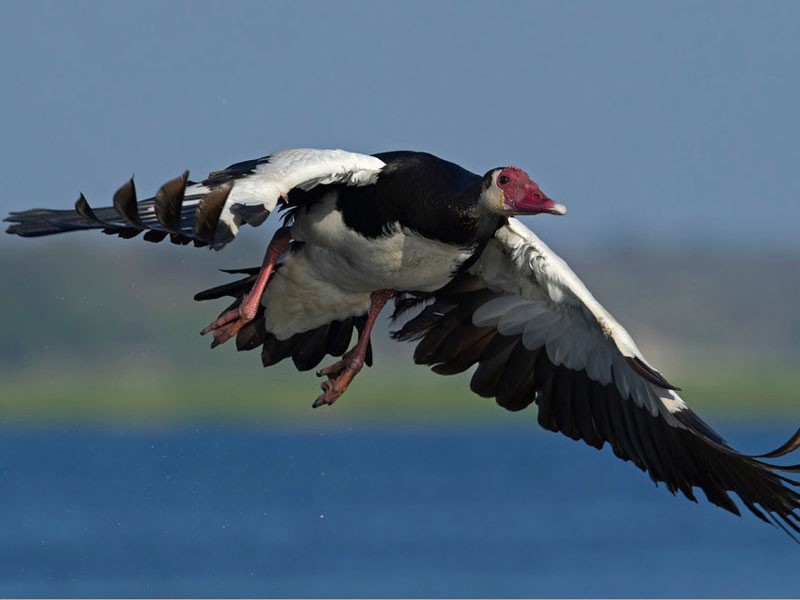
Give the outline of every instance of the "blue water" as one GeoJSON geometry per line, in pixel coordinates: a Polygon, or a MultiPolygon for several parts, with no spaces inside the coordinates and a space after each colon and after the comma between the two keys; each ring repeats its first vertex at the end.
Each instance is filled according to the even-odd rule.
{"type": "MultiPolygon", "coordinates": [[[[40,431],[0,430],[0,595],[5,596],[687,596],[800,596],[800,548],[777,530],[749,517],[737,518],[706,504],[696,505],[671,495],[626,462],[555,435],[529,430],[386,430],[361,426],[342,431],[282,433],[205,426],[184,431],[104,432],[83,428],[40,431]]],[[[750,431],[734,427],[725,430],[735,442],[753,451],[776,445],[789,431],[766,428],[750,431]]]]}

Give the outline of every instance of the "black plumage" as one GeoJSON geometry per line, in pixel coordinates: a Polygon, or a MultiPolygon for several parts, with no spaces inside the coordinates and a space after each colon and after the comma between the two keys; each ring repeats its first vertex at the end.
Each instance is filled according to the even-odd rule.
{"type": "MultiPolygon", "coordinates": [[[[747,508],[761,519],[800,532],[800,521],[795,510],[800,499],[796,491],[782,484],[796,484],[779,473],[800,470],[800,466],[776,467],[760,459],[781,456],[796,449],[800,443],[800,432],[778,449],[759,458],[740,455],[689,409],[674,414],[686,428],[676,428],[622,397],[614,384],[603,385],[589,378],[585,373],[554,365],[543,348],[535,351],[524,348],[518,336],[497,335],[485,347],[487,353],[472,362],[478,365],[471,382],[472,390],[482,396],[494,396],[500,406],[516,411],[535,401],[538,407],[538,423],[546,429],[561,433],[599,449],[608,442],[615,455],[647,472],[655,482],[663,482],[672,493],[679,492],[696,502],[692,487],[702,488],[710,502],[736,514],[740,514],[728,492],[735,491],[747,508]]],[[[442,328],[450,327],[464,298],[458,291],[449,295],[446,288],[434,296],[432,303],[394,334],[397,339],[418,342],[415,362],[431,365],[439,374],[462,369],[448,369],[448,363],[436,362],[437,354],[429,349],[443,345],[442,328]]],[[[646,369],[647,378],[668,384],[661,374],[646,369]]],[[[471,332],[476,342],[486,333],[474,326],[471,332]]],[[[462,356],[453,355],[448,359],[461,362],[462,356]]],[[[470,319],[462,314],[459,320],[469,323],[470,319]]],[[[457,281],[449,289],[458,289],[457,281]]]]}

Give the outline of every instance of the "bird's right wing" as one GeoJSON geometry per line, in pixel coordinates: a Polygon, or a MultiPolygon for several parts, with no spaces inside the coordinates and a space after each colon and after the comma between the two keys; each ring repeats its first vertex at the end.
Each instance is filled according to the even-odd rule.
{"type": "Polygon", "coordinates": [[[780,457],[800,447],[800,430],[778,450],[762,456],[747,456],[736,451],[694,413],[661,374],[648,364],[627,331],[601,306],[566,263],[520,222],[513,218],[499,230],[470,269],[434,294],[433,302],[394,335],[398,339],[419,340],[414,356],[415,362],[429,365],[440,374],[458,373],[478,364],[469,387],[479,395],[496,398],[498,404],[515,411],[537,402],[539,425],[601,449],[608,442],[617,456],[647,471],[655,482],[665,482],[670,492],[680,491],[694,501],[693,487],[701,488],[711,502],[739,515],[739,511],[729,494],[734,492],[756,516],[800,533],[800,483],[783,474],[800,472],[800,466],[777,466],[762,459],[780,457]]]}
{"type": "Polygon", "coordinates": [[[260,225],[292,189],[308,190],[318,185],[338,184],[360,186],[373,184],[384,165],[383,161],[373,156],[339,150],[295,149],[276,152],[263,158],[237,163],[223,170],[214,172],[201,182],[190,182],[188,171],[163,185],[153,198],[138,202],[132,178],[116,192],[111,207],[92,209],[82,194],[72,210],[34,209],[10,214],[5,220],[12,223],[7,232],[26,237],[32,237],[85,229],[102,229],[107,233],[133,238],[143,231],[148,241],[160,241],[169,236],[173,242],[185,244],[193,241],[197,245],[209,245],[217,249],[233,240],[241,224],[260,225]]]}

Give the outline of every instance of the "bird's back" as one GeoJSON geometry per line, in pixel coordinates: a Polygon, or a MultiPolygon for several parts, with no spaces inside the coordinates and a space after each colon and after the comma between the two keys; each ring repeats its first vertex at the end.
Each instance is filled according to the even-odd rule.
{"type": "Polygon", "coordinates": [[[459,166],[428,153],[407,151],[395,151],[373,155],[385,163],[374,186],[342,190],[337,204],[347,225],[369,238],[379,236],[387,225],[393,223],[417,232],[427,238],[450,244],[466,246],[475,244],[480,213],[477,203],[482,177],[459,166]]]}

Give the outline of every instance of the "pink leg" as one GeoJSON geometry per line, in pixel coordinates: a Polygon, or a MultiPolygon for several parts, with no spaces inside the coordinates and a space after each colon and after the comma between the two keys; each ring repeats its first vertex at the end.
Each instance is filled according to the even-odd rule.
{"type": "Polygon", "coordinates": [[[212,331],[214,338],[211,347],[213,348],[225,342],[234,336],[241,328],[255,317],[264,292],[278,259],[287,251],[291,239],[290,228],[283,227],[278,229],[268,246],[261,269],[250,291],[242,297],[242,301],[238,307],[226,312],[201,331],[202,336],[212,331]]]}
{"type": "Polygon", "coordinates": [[[323,392],[315,401],[312,406],[316,408],[322,405],[331,405],[344,393],[353,379],[363,366],[372,329],[379,313],[393,294],[393,290],[380,290],[371,293],[371,303],[364,328],[355,346],[343,356],[341,360],[332,365],[317,372],[317,377],[327,376],[328,380],[320,384],[323,392]]]}

